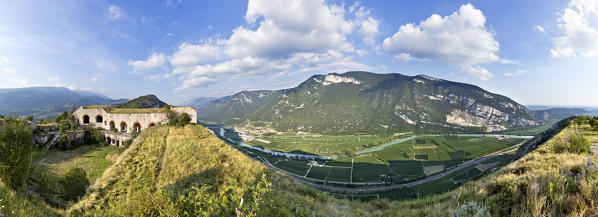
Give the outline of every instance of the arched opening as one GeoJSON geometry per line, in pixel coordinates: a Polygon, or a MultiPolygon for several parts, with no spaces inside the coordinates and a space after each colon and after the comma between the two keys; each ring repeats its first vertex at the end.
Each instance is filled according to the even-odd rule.
{"type": "Polygon", "coordinates": [[[107,125],[107,121],[105,119],[104,121],[104,125],[107,125]]]}
{"type": "Polygon", "coordinates": [[[115,125],[114,121],[111,121],[110,124],[110,130],[114,130],[115,129],[115,125]]]}
{"type": "Polygon", "coordinates": [[[108,144],[112,144],[112,140],[109,136],[108,138],[107,136],[106,141],[108,144]]]}
{"type": "Polygon", "coordinates": [[[127,132],[127,124],[125,122],[121,122],[120,125],[120,131],[123,132],[127,132]]]}
{"type": "Polygon", "coordinates": [[[100,115],[98,115],[95,117],[96,123],[102,123],[103,121],[103,117],[100,115]]]}
{"type": "Polygon", "coordinates": [[[83,124],[89,124],[90,118],[88,115],[84,115],[83,118],[83,124]]]}
{"type": "Polygon", "coordinates": [[[151,123],[147,126],[150,127],[157,125],[156,124],[152,122],[153,123],[151,123]]]}
{"type": "Polygon", "coordinates": [[[141,130],[141,125],[138,123],[134,123],[133,127],[133,131],[139,133],[141,130]]]}
{"type": "Polygon", "coordinates": [[[116,146],[120,146],[120,141],[118,140],[116,140],[116,146]]]}

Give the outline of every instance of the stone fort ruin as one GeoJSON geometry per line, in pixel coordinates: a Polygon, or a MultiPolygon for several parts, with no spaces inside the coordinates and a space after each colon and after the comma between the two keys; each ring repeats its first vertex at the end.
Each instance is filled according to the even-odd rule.
{"type": "MultiPolygon", "coordinates": [[[[101,128],[107,143],[117,146],[121,146],[123,142],[131,138],[131,132],[140,132],[155,125],[164,124],[168,124],[167,110],[164,108],[116,108],[109,106],[80,106],[73,114],[79,124],[101,128]]],[[[197,123],[197,111],[194,107],[174,106],[170,106],[170,110],[179,113],[187,113],[191,118],[191,123],[197,123]]]]}

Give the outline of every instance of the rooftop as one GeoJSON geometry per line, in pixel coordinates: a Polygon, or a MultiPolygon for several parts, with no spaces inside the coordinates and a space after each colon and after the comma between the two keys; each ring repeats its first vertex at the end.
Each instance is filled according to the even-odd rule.
{"type": "Polygon", "coordinates": [[[140,114],[159,113],[163,113],[167,111],[163,108],[116,108],[111,106],[103,105],[91,105],[87,106],[83,106],[84,109],[94,109],[101,108],[105,110],[106,112],[116,114],[140,114]]]}

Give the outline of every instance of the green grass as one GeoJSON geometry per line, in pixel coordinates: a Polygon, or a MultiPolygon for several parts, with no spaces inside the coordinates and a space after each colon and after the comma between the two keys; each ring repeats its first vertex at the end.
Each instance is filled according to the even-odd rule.
{"type": "Polygon", "coordinates": [[[21,193],[18,193],[9,188],[1,179],[0,181],[0,212],[1,216],[13,216],[34,217],[59,216],[63,215],[63,211],[56,209],[50,207],[44,204],[39,198],[31,197],[25,195],[21,193]]]}
{"type": "Polygon", "coordinates": [[[118,108],[110,106],[104,105],[91,105],[87,106],[84,106],[84,108],[92,109],[95,108],[103,108],[106,112],[116,114],[142,114],[159,113],[163,113],[167,111],[163,108],[118,108]]]}
{"type": "Polygon", "coordinates": [[[114,146],[107,146],[85,145],[71,150],[64,151],[58,150],[48,150],[38,149],[34,154],[34,160],[40,165],[44,166],[51,172],[55,174],[61,174],[69,168],[74,167],[79,167],[86,171],[87,174],[90,181],[93,182],[102,175],[105,170],[115,162],[109,160],[116,160],[117,157],[124,149],[114,146]]]}
{"type": "Polygon", "coordinates": [[[344,154],[344,150],[356,151],[370,147],[387,143],[399,137],[380,135],[322,135],[307,133],[309,134],[299,134],[296,132],[283,132],[266,136],[256,137],[271,142],[269,143],[265,143],[254,140],[246,143],[255,146],[261,146],[267,149],[288,152],[299,151],[317,154],[320,155],[331,155],[344,154]]]}

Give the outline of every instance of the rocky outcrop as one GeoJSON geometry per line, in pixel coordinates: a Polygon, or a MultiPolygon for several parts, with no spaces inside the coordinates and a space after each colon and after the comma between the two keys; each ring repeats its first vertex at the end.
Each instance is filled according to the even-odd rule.
{"type": "MultiPolygon", "coordinates": [[[[521,113],[521,111],[527,111],[524,107],[503,101],[499,101],[500,108],[501,109],[479,103],[476,99],[469,97],[458,96],[451,94],[447,96],[438,96],[434,97],[454,105],[461,106],[463,109],[454,109],[450,114],[446,115],[446,122],[454,125],[473,127],[486,127],[487,132],[499,131],[504,130],[510,127],[520,127],[537,125],[536,121],[530,119],[526,119],[515,114],[521,113]]],[[[484,93],[485,98],[493,99],[488,94],[484,93]]]]}

